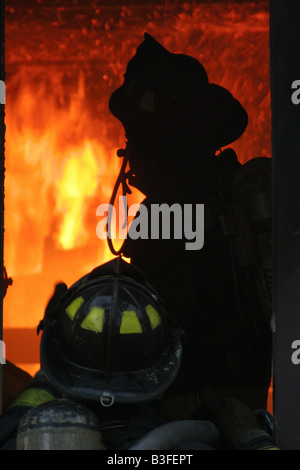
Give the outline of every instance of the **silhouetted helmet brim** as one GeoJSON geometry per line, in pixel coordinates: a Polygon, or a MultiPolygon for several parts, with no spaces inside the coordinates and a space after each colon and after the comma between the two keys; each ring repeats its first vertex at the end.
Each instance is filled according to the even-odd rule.
{"type": "MultiPolygon", "coordinates": [[[[231,143],[240,137],[246,129],[248,122],[248,116],[245,110],[229,91],[218,85],[209,83],[205,69],[199,61],[187,55],[170,53],[153,38],[146,33],[144,42],[138,47],[136,54],[131,60],[128,65],[123,85],[112,93],[109,102],[109,108],[111,112],[125,127],[141,132],[143,122],[146,127],[152,121],[156,121],[161,128],[163,134],[166,123],[169,119],[175,130],[183,130],[182,135],[189,135],[193,132],[210,139],[215,150],[231,143]],[[136,83],[136,88],[129,91],[128,80],[136,83]]],[[[166,135],[171,135],[168,128],[166,135]]]]}

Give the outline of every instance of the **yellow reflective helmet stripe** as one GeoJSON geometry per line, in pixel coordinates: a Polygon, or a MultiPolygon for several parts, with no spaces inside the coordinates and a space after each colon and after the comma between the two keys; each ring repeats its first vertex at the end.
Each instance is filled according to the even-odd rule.
{"type": "Polygon", "coordinates": [[[90,311],[82,322],[81,327],[85,329],[97,332],[102,332],[103,330],[104,319],[105,309],[100,307],[94,306],[90,311]]]}
{"type": "Polygon", "coordinates": [[[161,323],[161,319],[156,309],[150,304],[148,304],[145,309],[146,309],[147,314],[151,325],[151,328],[154,329],[160,325],[161,323]]]}
{"type": "Polygon", "coordinates": [[[20,394],[13,402],[10,406],[9,408],[11,408],[15,406],[28,406],[33,407],[48,401],[55,399],[55,398],[52,394],[47,391],[43,389],[35,388],[30,388],[32,389],[27,389],[23,390],[20,394]]]}
{"type": "Polygon", "coordinates": [[[261,450],[279,450],[281,449],[273,445],[269,445],[261,448],[258,449],[261,450]]]}
{"type": "Polygon", "coordinates": [[[124,311],[122,315],[122,319],[120,329],[120,334],[133,334],[142,333],[142,328],[138,318],[135,311],[131,310],[127,311],[124,311]]]}
{"type": "Polygon", "coordinates": [[[83,297],[80,296],[73,301],[72,302],[65,310],[71,320],[73,320],[77,312],[83,303],[84,301],[83,297]]]}

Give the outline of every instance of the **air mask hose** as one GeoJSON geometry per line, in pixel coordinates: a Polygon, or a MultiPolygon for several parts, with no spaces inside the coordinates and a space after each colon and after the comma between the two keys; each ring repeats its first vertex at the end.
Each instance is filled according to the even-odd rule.
{"type": "Polygon", "coordinates": [[[122,245],[119,250],[116,250],[113,244],[111,234],[111,226],[112,210],[114,206],[116,197],[120,186],[122,185],[123,196],[125,196],[132,193],[127,183],[128,178],[133,175],[130,169],[127,173],[126,168],[129,158],[128,152],[127,148],[124,149],[119,149],[117,152],[118,157],[123,157],[124,159],[122,163],[120,171],[117,179],[113,189],[112,195],[110,201],[108,213],[107,218],[108,223],[107,226],[107,240],[109,248],[112,254],[117,256],[121,254],[122,250],[122,245]]]}
{"type": "Polygon", "coordinates": [[[156,428],[137,441],[129,450],[168,450],[176,448],[181,443],[189,441],[196,441],[203,444],[207,444],[213,446],[219,441],[220,435],[216,426],[211,421],[197,420],[184,420],[182,421],[176,421],[164,424],[156,428]]]}

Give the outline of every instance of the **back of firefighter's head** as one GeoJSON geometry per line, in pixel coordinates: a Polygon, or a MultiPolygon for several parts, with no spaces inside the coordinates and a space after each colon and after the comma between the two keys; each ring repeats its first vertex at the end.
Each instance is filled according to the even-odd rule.
{"type": "Polygon", "coordinates": [[[76,398],[101,402],[104,406],[116,403],[135,403],[147,401],[157,398],[169,387],[177,375],[181,360],[182,341],[182,331],[169,317],[158,295],[145,280],[140,272],[130,264],[119,258],[97,268],[79,280],[65,292],[59,303],[57,310],[48,318],[45,314],[44,327],[41,344],[41,365],[49,379],[61,392],[76,398]]]}
{"type": "Polygon", "coordinates": [[[137,49],[135,56],[129,61],[122,86],[115,91],[110,98],[109,105],[111,113],[121,121],[124,127],[129,144],[142,153],[161,148],[165,151],[191,153],[196,153],[195,158],[199,158],[199,154],[205,155],[213,153],[222,147],[232,142],[242,135],[247,125],[247,114],[238,101],[234,99],[230,93],[222,87],[209,83],[206,71],[199,61],[187,55],[170,53],[146,32],[144,41],[137,49]]]}

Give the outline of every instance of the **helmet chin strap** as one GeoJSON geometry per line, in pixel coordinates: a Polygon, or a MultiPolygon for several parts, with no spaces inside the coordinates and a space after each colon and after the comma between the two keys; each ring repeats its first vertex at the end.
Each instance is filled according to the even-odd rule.
{"type": "MultiPolygon", "coordinates": [[[[121,255],[123,244],[119,250],[116,250],[113,244],[111,236],[111,228],[112,208],[114,207],[116,196],[121,185],[122,187],[122,196],[126,196],[127,194],[131,194],[132,192],[127,183],[130,177],[133,176],[132,170],[126,171],[126,167],[129,160],[129,155],[130,151],[127,145],[125,149],[119,149],[117,152],[117,156],[124,159],[123,160],[120,171],[113,189],[112,195],[110,201],[108,213],[107,218],[108,222],[107,227],[107,240],[109,248],[113,255],[121,255]]],[[[126,200],[123,197],[124,204],[126,204],[126,215],[128,209],[126,200]]],[[[123,228],[127,225],[127,219],[125,220],[123,228]]]]}

